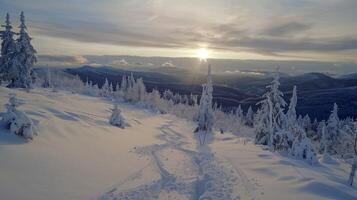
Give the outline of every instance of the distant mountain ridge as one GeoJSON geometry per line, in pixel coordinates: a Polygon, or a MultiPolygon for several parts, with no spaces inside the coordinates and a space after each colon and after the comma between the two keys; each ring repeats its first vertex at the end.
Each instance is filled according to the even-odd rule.
{"type": "MultiPolygon", "coordinates": [[[[291,90],[295,84],[298,90],[298,102],[297,111],[301,114],[308,114],[312,118],[324,119],[328,117],[335,101],[340,107],[339,113],[341,117],[351,116],[352,117],[357,117],[357,79],[350,76],[336,78],[322,73],[313,72],[295,76],[291,76],[284,74],[281,75],[281,89],[285,94],[286,101],[290,100],[291,90]]],[[[82,80],[90,80],[101,85],[107,77],[112,83],[120,82],[123,75],[129,75],[133,73],[134,77],[142,77],[149,91],[155,88],[162,92],[166,89],[183,94],[193,94],[200,95],[201,91],[201,85],[205,80],[205,75],[199,73],[193,74],[189,71],[181,69],[174,69],[164,70],[165,68],[146,70],[148,71],[133,71],[126,69],[120,69],[106,66],[100,67],[83,66],[78,68],[69,68],[64,70],[71,74],[80,76],[82,80]]],[[[265,90],[266,85],[272,80],[271,73],[264,73],[259,76],[244,76],[241,74],[213,74],[214,88],[214,101],[226,108],[237,107],[240,103],[246,110],[250,105],[256,109],[256,104],[265,90]]]]}

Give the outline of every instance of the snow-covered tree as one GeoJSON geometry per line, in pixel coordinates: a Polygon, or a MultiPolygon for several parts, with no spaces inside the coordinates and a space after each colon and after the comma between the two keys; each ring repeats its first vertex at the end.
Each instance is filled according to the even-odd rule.
{"type": "Polygon", "coordinates": [[[137,101],[143,101],[145,100],[146,92],[146,88],[142,78],[138,78],[136,82],[137,94],[137,101]]]}
{"type": "Polygon", "coordinates": [[[120,90],[120,86],[118,81],[115,86],[114,91],[117,92],[120,90]]]}
{"type": "Polygon", "coordinates": [[[135,83],[135,79],[133,75],[133,72],[132,74],[131,72],[130,77],[128,77],[128,87],[131,88],[133,87],[135,83]]]}
{"type": "Polygon", "coordinates": [[[260,103],[260,108],[259,108],[254,116],[254,125],[256,137],[255,138],[255,144],[266,145],[268,145],[268,142],[270,137],[269,136],[271,132],[271,121],[269,104],[267,103],[270,103],[266,101],[260,103]]]}
{"type": "MultiPolygon", "coordinates": [[[[49,67],[46,71],[46,74],[44,78],[44,83],[43,81],[42,87],[47,88],[52,88],[51,73],[49,67]]],[[[87,88],[88,80],[87,82],[86,86],[87,88]]]]}
{"type": "Polygon", "coordinates": [[[127,78],[124,74],[122,77],[122,78],[120,90],[124,93],[127,91],[127,78]]]}
{"type": "Polygon", "coordinates": [[[297,90],[296,86],[294,86],[292,96],[290,100],[289,106],[288,110],[286,114],[286,128],[290,129],[291,128],[297,125],[297,116],[296,112],[297,98],[297,90]]]}
{"type": "Polygon", "coordinates": [[[302,122],[302,126],[306,131],[310,131],[312,129],[312,125],[311,120],[308,114],[307,114],[303,117],[302,122]]]}
{"type": "Polygon", "coordinates": [[[241,106],[240,104],[237,108],[235,113],[237,122],[235,123],[240,123],[238,124],[243,125],[245,122],[243,111],[241,107],[241,106]]]}
{"type": "Polygon", "coordinates": [[[301,128],[300,127],[298,134],[293,143],[290,152],[290,154],[296,158],[307,160],[310,164],[314,164],[317,163],[317,155],[315,150],[312,144],[310,139],[306,136],[306,132],[301,128]]]}
{"type": "Polygon", "coordinates": [[[107,78],[105,78],[105,81],[101,88],[101,91],[100,96],[105,97],[109,97],[111,93],[110,86],[110,85],[107,78]]]}
{"type": "Polygon", "coordinates": [[[340,140],[340,141],[339,145],[334,148],[337,150],[338,155],[345,159],[347,162],[351,164],[351,169],[348,180],[348,184],[352,186],[353,185],[356,172],[357,168],[357,122],[349,119],[345,119],[347,120],[341,120],[341,125],[339,134],[340,140]]]}
{"type": "Polygon", "coordinates": [[[114,91],[113,86],[113,85],[111,82],[109,85],[109,96],[112,96],[114,91]]]}
{"type": "Polygon", "coordinates": [[[167,102],[165,105],[164,99],[162,99],[159,91],[155,89],[153,89],[151,93],[145,95],[146,97],[145,102],[148,104],[150,108],[160,112],[163,113],[168,112],[168,108],[169,109],[167,102]]]}
{"type": "Polygon", "coordinates": [[[165,90],[163,94],[163,98],[166,100],[172,100],[174,95],[170,90],[165,90]]]}
{"type": "Polygon", "coordinates": [[[95,85],[91,84],[92,86],[91,93],[92,91],[93,96],[99,96],[100,94],[100,90],[98,84],[93,84],[95,85]]]}
{"type": "Polygon", "coordinates": [[[328,120],[327,122],[326,131],[326,140],[328,141],[327,150],[330,154],[334,154],[337,153],[337,149],[336,148],[339,144],[341,142],[340,139],[339,131],[340,127],[339,128],[340,121],[338,115],[338,107],[336,103],[334,103],[333,110],[332,110],[328,120]]]}
{"type": "Polygon", "coordinates": [[[267,86],[267,92],[263,96],[263,100],[258,103],[261,107],[259,113],[258,120],[259,118],[257,133],[255,141],[258,144],[265,144],[269,146],[274,150],[278,150],[278,147],[282,146],[283,143],[286,143],[286,135],[276,134],[282,130],[285,119],[284,108],[286,106],[286,102],[283,98],[283,93],[279,89],[280,84],[279,79],[279,75],[277,72],[271,84],[267,86]]]}
{"type": "Polygon", "coordinates": [[[317,131],[317,126],[318,128],[319,123],[316,117],[312,123],[312,130],[317,131]]]}
{"type": "Polygon", "coordinates": [[[123,94],[120,88],[119,82],[117,82],[114,88],[113,96],[116,98],[122,98],[123,96],[123,94]]]}
{"type": "Polygon", "coordinates": [[[4,31],[0,31],[0,35],[2,40],[1,47],[0,68],[0,84],[2,80],[11,81],[16,75],[16,70],[12,69],[13,65],[13,61],[16,54],[16,45],[15,41],[13,37],[16,33],[12,31],[12,27],[9,14],[7,12],[5,23],[6,24],[1,26],[5,28],[5,30],[4,31]]]}
{"type": "Polygon", "coordinates": [[[199,106],[198,119],[198,126],[195,132],[198,132],[199,134],[200,143],[203,144],[205,143],[205,139],[207,134],[212,132],[213,123],[214,117],[212,107],[212,101],[213,97],[212,95],[213,89],[211,71],[211,67],[209,64],[208,67],[207,83],[203,85],[203,88],[199,106]]]}
{"type": "Polygon", "coordinates": [[[124,118],[121,113],[121,110],[119,109],[117,104],[115,102],[114,107],[114,108],[111,115],[110,120],[109,118],[109,123],[114,126],[120,127],[121,128],[125,128],[125,122],[124,118]]]}
{"type": "MultiPolygon", "coordinates": [[[[317,140],[322,141],[323,133],[322,131],[323,129],[324,126],[324,131],[326,131],[326,124],[325,120],[323,120],[319,122],[318,123],[316,130],[316,137],[313,139],[317,140]]],[[[323,150],[323,146],[321,146],[320,149],[321,152],[323,150]]]]}
{"type": "Polygon", "coordinates": [[[20,19],[21,23],[19,27],[20,31],[19,38],[17,39],[15,56],[12,63],[12,69],[16,75],[12,77],[11,82],[8,87],[31,88],[34,77],[33,66],[37,61],[36,54],[37,53],[31,43],[31,39],[27,32],[27,28],[25,22],[25,17],[23,12],[21,12],[20,19]]]}
{"type": "Polygon", "coordinates": [[[13,133],[23,137],[27,139],[33,139],[34,135],[38,135],[37,129],[34,124],[32,120],[22,111],[21,111],[16,108],[24,103],[20,100],[16,98],[16,94],[10,94],[9,102],[5,106],[7,110],[2,119],[2,124],[5,124],[5,127],[11,131],[13,133]]]}
{"type": "Polygon", "coordinates": [[[331,141],[328,138],[327,132],[326,129],[326,124],[323,120],[320,124],[321,137],[321,141],[322,151],[323,151],[322,156],[320,160],[320,162],[325,163],[330,163],[332,162],[332,158],[329,153],[328,150],[331,141]]]}
{"type": "Polygon", "coordinates": [[[248,109],[248,110],[245,117],[246,121],[248,126],[253,126],[254,120],[254,115],[251,105],[248,109]]]}

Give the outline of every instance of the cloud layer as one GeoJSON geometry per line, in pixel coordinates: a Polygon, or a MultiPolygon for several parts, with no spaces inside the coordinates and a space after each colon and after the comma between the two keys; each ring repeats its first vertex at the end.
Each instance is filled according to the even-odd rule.
{"type": "Polygon", "coordinates": [[[156,55],[163,51],[172,56],[185,56],[189,54],[189,49],[195,49],[201,47],[211,48],[218,55],[225,55],[232,58],[244,58],[244,54],[251,54],[265,56],[272,58],[292,58],[357,61],[352,54],[357,53],[357,26],[355,25],[357,1],[353,0],[261,0],[257,1],[245,0],[226,0],[218,1],[210,0],[182,1],[164,0],[109,0],[105,1],[85,0],[60,1],[48,0],[1,0],[0,5],[0,10],[5,16],[5,11],[16,13],[23,9],[29,18],[29,27],[40,53],[69,54],[106,54],[123,53],[143,55],[156,55]]]}

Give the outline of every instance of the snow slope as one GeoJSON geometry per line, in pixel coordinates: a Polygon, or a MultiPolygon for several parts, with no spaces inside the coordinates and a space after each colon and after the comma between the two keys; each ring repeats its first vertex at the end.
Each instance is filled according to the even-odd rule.
{"type": "Polygon", "coordinates": [[[357,199],[357,186],[351,187],[347,185],[348,175],[351,166],[341,162],[334,164],[319,164],[312,166],[303,161],[290,158],[286,155],[283,156],[278,153],[274,153],[267,150],[263,150],[264,148],[245,142],[240,138],[232,137],[228,135],[217,135],[215,143],[211,145],[212,150],[215,151],[217,156],[226,160],[226,162],[245,178],[246,186],[260,194],[260,199],[268,200],[281,199],[297,200],[306,199],[315,199],[352,200],[357,199]]]}
{"type": "Polygon", "coordinates": [[[0,128],[0,199],[13,200],[70,200],[75,199],[81,200],[96,199],[103,200],[126,199],[228,199],[353,199],[357,198],[357,189],[345,186],[348,170],[346,164],[311,167],[300,161],[294,160],[263,150],[259,147],[249,144],[243,144],[240,138],[227,134],[217,134],[208,147],[199,147],[192,132],[196,124],[170,115],[157,114],[143,108],[124,103],[118,105],[130,126],[124,129],[111,126],[108,121],[113,105],[108,100],[85,96],[62,91],[56,93],[38,88],[29,93],[19,90],[10,90],[0,86],[0,113],[5,110],[3,105],[7,102],[9,93],[16,93],[19,98],[26,100],[26,104],[19,107],[32,118],[39,128],[39,136],[27,143],[21,138],[11,134],[6,130],[0,128]]]}

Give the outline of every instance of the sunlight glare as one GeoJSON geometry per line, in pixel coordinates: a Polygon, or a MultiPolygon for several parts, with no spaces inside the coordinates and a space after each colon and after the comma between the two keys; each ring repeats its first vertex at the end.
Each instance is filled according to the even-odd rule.
{"type": "Polygon", "coordinates": [[[208,50],[204,48],[201,48],[197,50],[196,55],[200,60],[207,60],[207,59],[209,56],[209,52],[208,50]]]}

